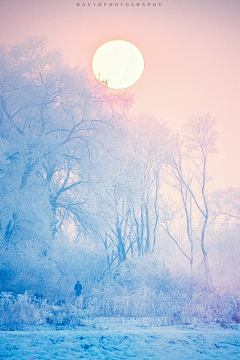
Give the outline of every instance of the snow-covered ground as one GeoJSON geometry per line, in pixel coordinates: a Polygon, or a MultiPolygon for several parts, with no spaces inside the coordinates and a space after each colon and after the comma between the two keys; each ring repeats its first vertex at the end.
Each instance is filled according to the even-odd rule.
{"type": "Polygon", "coordinates": [[[19,360],[50,360],[102,359],[106,360],[123,359],[135,359],[142,360],[146,359],[161,360],[169,359],[173,360],[190,359],[196,360],[201,359],[207,360],[212,359],[222,360],[221,359],[240,360],[240,330],[238,327],[225,329],[214,325],[176,326],[145,326],[130,322],[123,322],[104,319],[96,319],[91,325],[80,327],[76,329],[55,330],[43,329],[36,329],[32,331],[0,331],[0,359],[19,360]]]}

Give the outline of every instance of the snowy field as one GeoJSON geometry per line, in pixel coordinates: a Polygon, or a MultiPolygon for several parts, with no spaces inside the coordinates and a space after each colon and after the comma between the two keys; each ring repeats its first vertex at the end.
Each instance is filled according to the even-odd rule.
{"type": "Polygon", "coordinates": [[[78,329],[66,330],[49,330],[45,329],[32,331],[0,331],[0,338],[1,347],[0,352],[0,359],[19,360],[51,360],[102,359],[106,360],[123,359],[137,359],[141,360],[148,359],[158,360],[191,359],[195,360],[202,359],[206,360],[213,359],[222,360],[220,359],[240,360],[240,329],[237,327],[225,329],[219,327],[215,325],[175,326],[164,326],[160,327],[150,326],[139,326],[128,323],[115,323],[104,319],[95,321],[95,325],[79,327],[78,329]]]}

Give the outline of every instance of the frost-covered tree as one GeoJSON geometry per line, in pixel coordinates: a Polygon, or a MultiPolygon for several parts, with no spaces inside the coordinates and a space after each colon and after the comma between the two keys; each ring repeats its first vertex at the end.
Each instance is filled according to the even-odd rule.
{"type": "Polygon", "coordinates": [[[176,190],[179,201],[180,199],[181,208],[177,215],[185,221],[185,233],[188,239],[190,246],[189,254],[180,244],[179,237],[173,233],[170,227],[173,223],[174,217],[173,212],[170,217],[166,213],[163,206],[163,214],[165,212],[164,220],[162,225],[164,229],[176,244],[183,254],[189,261],[192,269],[194,257],[194,243],[199,239],[202,254],[206,280],[208,285],[210,284],[210,277],[208,259],[208,254],[206,246],[206,230],[209,219],[209,202],[207,185],[210,179],[208,173],[207,164],[208,166],[209,157],[216,153],[216,148],[217,132],[215,129],[216,124],[214,119],[208,114],[201,116],[194,116],[190,117],[188,122],[184,125],[181,139],[177,139],[176,143],[175,150],[169,157],[169,162],[166,173],[166,182],[172,189],[176,190]]]}
{"type": "Polygon", "coordinates": [[[1,152],[0,157],[1,173],[0,194],[1,198],[0,217],[1,246],[7,248],[28,241],[38,240],[41,245],[43,257],[47,254],[58,231],[64,230],[67,235],[73,233],[77,235],[80,230],[90,233],[94,230],[94,221],[91,210],[91,190],[94,174],[94,167],[98,160],[98,152],[104,152],[107,145],[107,139],[115,125],[121,123],[125,110],[130,106],[132,99],[125,94],[115,95],[110,94],[107,87],[92,79],[82,70],[71,68],[64,63],[59,53],[55,51],[49,52],[45,40],[31,39],[24,44],[12,47],[0,47],[0,126],[1,152]]]}
{"type": "Polygon", "coordinates": [[[212,205],[213,209],[212,210],[212,215],[214,219],[219,223],[223,223],[231,225],[231,226],[240,225],[240,189],[231,187],[224,190],[219,190],[214,192],[211,197],[212,205]]]}
{"type": "MultiPolygon", "coordinates": [[[[48,199],[48,208],[44,210],[51,215],[51,228],[53,235],[64,218],[71,217],[76,221],[85,225],[83,206],[85,199],[87,178],[90,172],[90,166],[95,151],[102,145],[101,133],[108,131],[113,124],[117,105],[127,106],[127,99],[118,101],[108,94],[103,86],[94,81],[90,81],[84,72],[77,69],[71,69],[63,64],[59,53],[47,51],[45,41],[39,41],[32,39],[25,44],[11,48],[1,48],[1,92],[0,96],[1,126],[1,138],[11,144],[8,154],[8,159],[11,163],[11,170],[12,185],[19,201],[23,204],[24,199],[20,199],[21,195],[31,202],[30,193],[45,192],[48,199]]],[[[21,216],[16,208],[16,217],[21,216]]],[[[35,208],[37,203],[33,198],[35,208]]]]}
{"type": "Polygon", "coordinates": [[[134,143],[134,148],[137,166],[136,173],[138,179],[136,192],[137,196],[132,205],[133,222],[135,226],[137,243],[138,255],[151,254],[154,250],[156,245],[159,222],[159,200],[161,196],[162,190],[163,167],[167,160],[167,154],[172,145],[170,137],[170,132],[166,125],[161,121],[153,117],[143,116],[137,119],[137,126],[135,122],[134,143]]]}
{"type": "Polygon", "coordinates": [[[102,236],[103,241],[106,251],[109,267],[113,264],[120,264],[128,258],[136,256],[142,256],[153,253],[157,240],[158,214],[159,212],[158,205],[161,183],[161,175],[163,164],[165,163],[167,150],[170,145],[170,136],[169,131],[165,124],[155,118],[146,116],[142,116],[135,119],[131,119],[126,125],[125,132],[118,133],[118,141],[116,138],[114,149],[108,157],[104,156],[102,160],[105,171],[101,179],[101,185],[98,189],[99,209],[105,214],[103,222],[105,225],[102,236]]]}

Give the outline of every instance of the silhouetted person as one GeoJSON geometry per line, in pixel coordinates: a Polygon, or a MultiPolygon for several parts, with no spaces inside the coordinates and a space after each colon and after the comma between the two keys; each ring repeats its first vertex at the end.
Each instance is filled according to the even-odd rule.
{"type": "Polygon", "coordinates": [[[76,293],[76,295],[77,297],[81,295],[82,287],[82,286],[78,280],[74,288],[74,289],[76,293]]]}

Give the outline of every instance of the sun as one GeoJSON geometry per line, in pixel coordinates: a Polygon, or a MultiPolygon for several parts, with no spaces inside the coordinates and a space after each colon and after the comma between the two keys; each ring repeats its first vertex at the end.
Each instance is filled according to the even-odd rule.
{"type": "Polygon", "coordinates": [[[144,68],[144,60],[142,55],[140,51],[136,46],[129,42],[122,40],[114,40],[103,44],[97,50],[94,55],[92,65],[93,72],[97,79],[101,82],[105,83],[109,88],[116,89],[124,89],[129,87],[136,83],[142,75],[144,68]]]}

